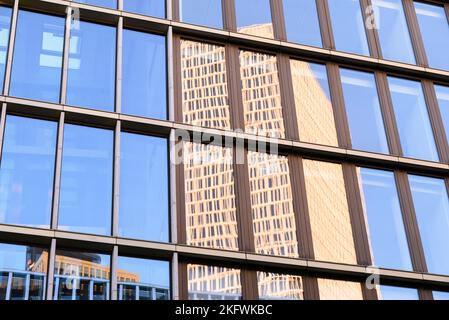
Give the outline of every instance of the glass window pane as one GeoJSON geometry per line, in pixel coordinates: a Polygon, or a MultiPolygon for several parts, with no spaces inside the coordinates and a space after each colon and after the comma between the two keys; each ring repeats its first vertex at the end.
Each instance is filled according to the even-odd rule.
{"type": "Polygon", "coordinates": [[[89,252],[68,251],[56,250],[54,281],[54,300],[109,300],[110,284],[110,256],[108,255],[89,252]]]}
{"type": "Polygon", "coordinates": [[[167,118],[167,102],[166,79],[166,54],[165,37],[146,33],[124,29],[123,34],[123,56],[122,79],[122,113],[159,119],[163,120],[167,118]]]}
{"type": "Polygon", "coordinates": [[[187,269],[188,275],[188,288],[189,300],[241,300],[242,294],[240,279],[240,270],[221,267],[198,265],[189,264],[187,269]]]}
{"type": "Polygon", "coordinates": [[[123,6],[125,11],[146,15],[161,18],[165,18],[166,15],[165,0],[123,0],[123,6]]]}
{"type": "Polygon", "coordinates": [[[7,55],[9,40],[11,20],[11,14],[12,12],[11,8],[0,6],[0,90],[3,90],[4,79],[5,75],[5,70],[7,55]]]}
{"type": "Polygon", "coordinates": [[[406,20],[401,0],[372,0],[373,3],[377,29],[379,36],[383,58],[390,60],[394,60],[411,64],[415,64],[415,58],[406,20]]]}
{"type": "Polygon", "coordinates": [[[257,272],[258,284],[259,299],[264,300],[304,300],[304,292],[302,280],[301,276],[290,275],[271,273],[261,272],[257,272]]]}
{"type": "Polygon", "coordinates": [[[435,88],[438,102],[440,111],[444,126],[447,138],[449,141],[449,87],[442,86],[438,85],[435,85],[435,88]]]}
{"type": "Polygon", "coordinates": [[[242,83],[242,91],[245,122],[245,132],[253,134],[258,134],[277,138],[281,138],[285,137],[285,129],[284,125],[280,91],[276,56],[249,51],[240,50],[240,71],[242,83]]]}
{"type": "Polygon", "coordinates": [[[387,286],[382,285],[381,287],[380,285],[380,292],[378,292],[378,296],[379,300],[419,300],[418,291],[415,289],[403,288],[399,287],[387,286]]]}
{"type": "Polygon", "coordinates": [[[346,69],[340,69],[344,97],[350,130],[352,144],[352,148],[361,150],[388,154],[389,150],[378,95],[374,74],[346,69]]]}
{"type": "Polygon", "coordinates": [[[449,300],[449,292],[443,292],[433,291],[433,296],[434,300],[442,300],[446,301],[449,300]]]}
{"type": "Polygon", "coordinates": [[[326,66],[297,60],[290,60],[290,62],[297,120],[299,130],[300,140],[304,142],[334,146],[338,146],[338,141],[332,104],[330,94],[326,66]]]}
{"type": "Polygon", "coordinates": [[[449,201],[445,181],[441,179],[417,176],[409,176],[409,179],[412,193],[414,206],[418,222],[422,242],[425,254],[428,272],[438,274],[449,274],[449,256],[447,248],[447,243],[449,243],[449,201]]]}
{"type": "Polygon", "coordinates": [[[118,300],[170,300],[170,268],[169,263],[170,262],[135,258],[123,257],[118,257],[117,285],[118,287],[118,300]]]}
{"type": "Polygon", "coordinates": [[[23,225],[45,228],[49,228],[52,208],[52,201],[57,133],[57,122],[39,120],[7,115],[0,174],[0,223],[23,225]]]}
{"type": "Polygon", "coordinates": [[[274,38],[274,33],[271,13],[270,4],[270,0],[235,0],[237,27],[237,31],[242,33],[264,37],[269,38],[274,38]]]}
{"type": "Polygon", "coordinates": [[[180,21],[189,23],[199,25],[205,26],[213,28],[222,29],[223,27],[222,0],[179,0],[180,10],[180,21]]]}
{"type": "Polygon", "coordinates": [[[402,149],[404,156],[414,158],[434,161],[438,161],[439,157],[437,151],[428,112],[424,96],[420,82],[413,81],[391,77],[388,78],[393,105],[397,125],[401,142],[402,149]]]}
{"type": "Polygon", "coordinates": [[[45,101],[59,103],[64,35],[65,18],[20,10],[19,12],[15,43],[11,81],[10,95],[29,99],[45,101]]]}
{"type": "Polygon", "coordinates": [[[317,9],[316,0],[283,0],[283,10],[285,19],[287,38],[288,41],[308,45],[319,47],[322,47],[322,41],[320,28],[317,9]]]}
{"type": "Polygon", "coordinates": [[[187,238],[187,245],[231,250],[238,251],[238,231],[235,202],[235,197],[233,163],[233,154],[232,149],[209,145],[190,143],[184,143],[183,150],[184,164],[185,198],[187,238]]]}
{"type": "Polygon", "coordinates": [[[77,106],[86,107],[108,111],[114,111],[115,91],[116,40],[116,29],[113,27],[80,21],[79,26],[71,29],[67,89],[67,104],[77,106]]]}
{"type": "Polygon", "coordinates": [[[359,168],[358,171],[362,202],[368,224],[371,249],[374,260],[374,265],[385,268],[406,270],[413,271],[412,267],[400,204],[396,188],[396,182],[393,172],[384,171],[364,168],[359,168]]]}
{"type": "Polygon", "coordinates": [[[359,0],[329,0],[329,9],[331,17],[333,34],[337,51],[338,50],[363,55],[370,55],[365,29],[365,22],[362,13],[359,0]]]}
{"type": "Polygon", "coordinates": [[[74,0],[74,2],[83,3],[98,6],[110,8],[115,9],[117,8],[117,0],[74,0]]]}
{"type": "Polygon", "coordinates": [[[181,60],[182,92],[183,121],[189,124],[206,127],[226,129],[231,129],[230,110],[229,105],[227,81],[227,75],[225,55],[225,47],[199,42],[185,40],[181,40],[181,60]]]}
{"type": "Polygon", "coordinates": [[[169,242],[168,230],[169,226],[169,201],[168,196],[169,192],[168,181],[168,151],[166,139],[127,133],[121,133],[120,180],[120,190],[119,233],[122,237],[163,242],[169,242]]]}
{"type": "Polygon", "coordinates": [[[94,234],[107,235],[111,233],[112,186],[113,144],[113,131],[76,125],[66,124],[64,130],[64,140],[62,164],[59,216],[59,229],[94,234]]]}
{"type": "Polygon", "coordinates": [[[319,290],[320,300],[363,300],[362,288],[360,283],[355,282],[343,281],[327,279],[318,279],[318,284],[319,290]]]}
{"type": "Polygon", "coordinates": [[[27,246],[23,246],[0,243],[0,300],[42,300],[44,299],[48,261],[48,251],[42,248],[27,246]]]}
{"type": "Polygon", "coordinates": [[[298,257],[298,245],[296,233],[296,227],[295,216],[293,208],[293,200],[288,159],[287,157],[249,151],[248,154],[248,165],[250,184],[253,226],[255,249],[256,253],[271,255],[294,257],[298,257]]]}
{"type": "Polygon", "coordinates": [[[449,60],[446,53],[449,52],[449,26],[447,17],[443,6],[439,6],[418,2],[414,2],[416,12],[421,33],[429,64],[431,67],[449,70],[449,60]]]}
{"type": "Polygon", "coordinates": [[[309,160],[304,160],[305,181],[311,226],[314,251],[316,260],[352,264],[357,264],[356,254],[344,181],[342,167],[338,164],[329,163],[309,160]]]}

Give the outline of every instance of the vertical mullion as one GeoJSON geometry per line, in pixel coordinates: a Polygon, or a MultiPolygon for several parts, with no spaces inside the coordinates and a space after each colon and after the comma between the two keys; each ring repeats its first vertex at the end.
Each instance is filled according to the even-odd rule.
{"type": "Polygon", "coordinates": [[[235,130],[245,130],[244,110],[243,104],[242,91],[242,87],[240,75],[239,48],[235,46],[228,44],[225,49],[226,51],[226,64],[228,84],[228,89],[229,99],[231,111],[231,116],[232,128],[235,130]]]}
{"type": "Polygon", "coordinates": [[[120,174],[121,166],[120,168],[121,152],[121,120],[117,121],[114,133],[115,138],[114,141],[114,157],[113,164],[114,168],[113,175],[113,201],[112,224],[112,236],[117,237],[119,236],[119,225],[120,193],[120,174]]]}
{"type": "Polygon", "coordinates": [[[349,127],[345,107],[342,85],[340,75],[339,66],[335,64],[331,63],[327,64],[327,68],[329,83],[331,93],[331,97],[334,113],[336,126],[339,145],[342,148],[351,148],[351,143],[349,127]]]}
{"type": "Polygon", "coordinates": [[[0,165],[1,163],[3,152],[3,146],[5,130],[6,123],[7,109],[7,104],[5,103],[2,104],[0,119],[0,165]]]}
{"type": "Polygon", "coordinates": [[[166,12],[165,11],[166,19],[169,20],[173,20],[173,1],[171,0],[165,0],[166,12]]]}
{"type": "Polygon", "coordinates": [[[181,185],[177,185],[177,170],[176,159],[176,133],[173,129],[170,134],[169,143],[169,149],[170,167],[169,171],[170,191],[170,239],[171,243],[178,243],[178,226],[180,227],[184,225],[178,221],[177,209],[177,205],[180,200],[181,204],[185,202],[177,198],[179,190],[184,187],[181,185]]]}
{"type": "Polygon", "coordinates": [[[375,77],[378,94],[387,137],[388,141],[390,154],[397,156],[402,155],[402,151],[395,117],[388,82],[387,75],[383,72],[375,72],[375,77]]]}
{"type": "Polygon", "coordinates": [[[172,114],[170,114],[175,122],[183,123],[182,100],[182,70],[181,47],[181,39],[179,35],[172,34],[172,59],[173,63],[172,70],[173,77],[171,81],[173,82],[173,89],[170,89],[173,94],[172,101],[170,102],[173,106],[172,114]]]}
{"type": "Polygon", "coordinates": [[[256,300],[259,298],[258,285],[257,272],[253,270],[243,269],[240,270],[241,278],[242,296],[242,300],[256,300]]]}
{"type": "Polygon", "coordinates": [[[235,0],[222,0],[223,16],[224,22],[223,20],[224,29],[227,30],[235,32],[237,31],[236,13],[235,10],[235,0]]]}
{"type": "Polygon", "coordinates": [[[178,278],[179,296],[179,300],[188,300],[189,296],[188,295],[188,272],[187,267],[188,267],[187,263],[183,261],[181,262],[178,261],[178,278]]]}
{"type": "Polygon", "coordinates": [[[123,10],[124,6],[124,1],[126,0],[118,0],[117,3],[117,9],[119,10],[123,10]]]}
{"type": "Polygon", "coordinates": [[[431,290],[425,289],[418,289],[418,293],[420,301],[421,300],[433,300],[433,294],[431,290]]]}
{"type": "Polygon", "coordinates": [[[63,152],[64,128],[65,117],[65,113],[61,112],[59,121],[58,125],[57,140],[56,159],[55,166],[54,182],[53,197],[52,210],[51,225],[51,229],[57,229],[58,227],[59,203],[60,199],[61,179],[62,162],[63,152]]]}
{"type": "Polygon", "coordinates": [[[281,6],[281,1],[277,0],[270,0],[270,4],[272,21],[274,36],[275,39],[282,40],[286,40],[285,26],[283,23],[283,14],[281,6]]]}
{"type": "Polygon", "coordinates": [[[176,21],[180,21],[181,13],[180,14],[181,9],[180,7],[180,3],[178,3],[182,0],[165,0],[167,1],[171,1],[172,11],[172,15],[171,19],[176,21]]]}
{"type": "Polygon", "coordinates": [[[408,176],[406,172],[396,172],[395,176],[400,202],[408,243],[408,244],[414,272],[427,272],[427,269],[424,252],[419,231],[418,223],[416,217],[408,176]]]}
{"type": "Polygon", "coordinates": [[[413,0],[402,0],[403,5],[407,23],[415,54],[417,65],[424,66],[428,66],[428,62],[418,22],[416,14],[414,7],[413,0]]]}
{"type": "Polygon", "coordinates": [[[68,68],[69,64],[70,36],[72,21],[72,7],[67,7],[65,26],[64,35],[63,52],[62,73],[61,78],[60,101],[61,104],[64,105],[66,104],[67,90],[68,68]]]}
{"type": "Polygon", "coordinates": [[[335,49],[335,42],[333,36],[332,28],[331,24],[328,4],[327,0],[316,0],[316,2],[318,13],[319,21],[321,32],[322,37],[323,47],[329,49],[335,49]]]}
{"type": "Polygon", "coordinates": [[[14,3],[12,13],[11,24],[9,38],[6,64],[5,69],[5,73],[3,93],[5,96],[10,94],[9,92],[11,77],[13,58],[15,43],[15,37],[17,28],[17,24],[19,8],[19,0],[14,0],[14,3]]]}
{"type": "Polygon", "coordinates": [[[123,17],[119,17],[117,26],[116,53],[116,85],[115,108],[115,113],[122,113],[122,65],[123,43],[123,17]]]}
{"type": "Polygon", "coordinates": [[[174,252],[171,263],[171,291],[170,289],[172,301],[173,300],[180,300],[180,296],[179,283],[180,279],[179,275],[179,271],[178,264],[179,266],[178,257],[178,253],[174,252]]]}
{"type": "MultiPolygon", "coordinates": [[[[175,64],[174,60],[175,54],[174,49],[175,51],[173,32],[173,27],[169,26],[167,34],[166,42],[167,46],[167,62],[168,84],[168,105],[169,121],[176,121],[175,106],[175,74],[178,78],[181,73],[180,68],[175,71],[175,64]]],[[[179,67],[179,64],[176,66],[179,67]]]]}
{"type": "Polygon", "coordinates": [[[110,294],[111,300],[117,300],[118,298],[117,280],[118,268],[118,246],[114,246],[113,249],[111,259],[111,266],[110,278],[111,276],[110,283],[111,283],[110,288],[110,294]]]}
{"type": "Polygon", "coordinates": [[[423,80],[422,83],[423,90],[430,119],[437,148],[439,153],[440,161],[445,163],[449,162],[449,148],[444,126],[441,115],[434,87],[432,82],[428,80],[423,80]]]}
{"type": "Polygon", "coordinates": [[[360,4],[362,12],[362,16],[364,20],[365,29],[367,37],[370,50],[371,56],[375,58],[380,58],[381,56],[381,52],[379,43],[379,37],[377,31],[377,29],[373,28],[369,28],[367,27],[367,23],[370,18],[369,14],[374,14],[372,10],[368,10],[368,8],[373,8],[371,0],[360,0],[360,4]]]}
{"type": "Polygon", "coordinates": [[[297,118],[295,104],[295,99],[293,90],[292,78],[290,64],[290,59],[288,55],[278,54],[277,57],[277,61],[279,72],[278,71],[279,76],[283,114],[283,119],[286,130],[286,135],[288,139],[299,140],[299,131],[297,118]]]}
{"type": "Polygon", "coordinates": [[[46,300],[53,300],[53,298],[58,298],[53,296],[54,282],[54,271],[55,267],[56,251],[56,246],[57,244],[56,239],[52,239],[48,257],[48,264],[47,277],[47,281],[46,300]]]}

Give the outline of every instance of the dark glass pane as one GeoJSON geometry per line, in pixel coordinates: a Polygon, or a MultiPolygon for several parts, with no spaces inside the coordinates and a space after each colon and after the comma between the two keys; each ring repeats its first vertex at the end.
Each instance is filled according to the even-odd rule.
{"type": "Polygon", "coordinates": [[[363,207],[368,221],[370,243],[374,260],[374,265],[385,268],[394,269],[413,270],[411,262],[401,209],[396,188],[396,183],[394,173],[390,172],[364,168],[359,168],[358,173],[361,186],[363,207]]]}
{"type": "Polygon", "coordinates": [[[398,128],[402,149],[404,156],[414,158],[434,161],[438,161],[439,157],[437,151],[427,108],[424,96],[420,82],[390,77],[388,78],[396,121],[398,128]]]}
{"type": "Polygon", "coordinates": [[[152,118],[163,119],[167,118],[166,66],[166,60],[165,37],[146,33],[128,30],[125,29],[123,33],[123,58],[122,91],[122,113],[152,118]]]}
{"type": "Polygon", "coordinates": [[[222,0],[179,0],[180,6],[180,21],[219,29],[223,29],[222,0]]]}
{"type": "Polygon", "coordinates": [[[449,256],[447,246],[449,242],[449,201],[445,181],[441,179],[417,176],[410,176],[409,178],[413,199],[414,206],[418,222],[422,244],[424,249],[428,271],[431,273],[449,275],[449,256]]]}
{"type": "Polygon", "coordinates": [[[365,29],[365,22],[363,18],[359,0],[329,0],[329,9],[331,17],[333,34],[337,50],[363,55],[370,55],[365,29]]]}
{"type": "Polygon", "coordinates": [[[52,208],[52,199],[55,163],[57,123],[53,122],[7,115],[7,117],[0,173],[0,223],[23,225],[46,228],[49,226],[52,208]]]}
{"type": "Polygon", "coordinates": [[[60,91],[65,19],[62,17],[51,16],[43,14],[25,11],[19,11],[12,70],[11,79],[10,95],[29,99],[46,101],[55,103],[59,102],[60,91]]]}
{"type": "Polygon", "coordinates": [[[70,40],[68,80],[67,81],[67,103],[71,105],[109,111],[114,111],[115,91],[116,40],[116,29],[113,27],[81,21],[72,25],[70,40]]]}
{"type": "Polygon", "coordinates": [[[242,33],[264,37],[269,38],[273,38],[274,36],[270,5],[270,0],[235,0],[237,27],[237,31],[242,33]]]}
{"type": "Polygon", "coordinates": [[[376,26],[378,31],[383,58],[413,64],[415,63],[415,58],[406,19],[401,0],[372,0],[376,17],[376,26]]]}
{"type": "Polygon", "coordinates": [[[168,159],[167,140],[160,138],[127,133],[121,133],[121,162],[119,228],[119,234],[124,237],[163,242],[168,242],[169,238],[168,231],[169,227],[168,170],[168,159]]]}
{"type": "Polygon", "coordinates": [[[54,281],[54,300],[108,300],[110,287],[110,256],[91,252],[83,252],[56,250],[54,281]]]}
{"type": "Polygon", "coordinates": [[[429,64],[432,67],[442,69],[449,70],[449,61],[447,53],[449,52],[449,26],[448,19],[443,6],[439,6],[418,2],[414,3],[419,25],[429,64]]]}
{"type": "Polygon", "coordinates": [[[74,2],[83,3],[98,6],[110,8],[115,9],[117,8],[117,1],[119,0],[74,0],[74,2]]]}
{"type": "Polygon", "coordinates": [[[361,150],[388,154],[389,150],[377,90],[374,74],[370,73],[356,71],[345,69],[340,69],[344,97],[350,130],[352,144],[352,148],[361,150]]]}
{"type": "Polygon", "coordinates": [[[165,13],[166,8],[165,7],[165,0],[123,0],[124,10],[131,12],[151,16],[161,18],[165,18],[166,14],[165,13]]]}
{"type": "Polygon", "coordinates": [[[308,45],[319,47],[322,47],[322,41],[316,3],[316,0],[283,0],[283,8],[285,19],[287,38],[288,41],[308,45]]]}
{"type": "Polygon", "coordinates": [[[59,215],[59,229],[94,234],[107,235],[111,233],[112,187],[113,141],[113,131],[75,125],[66,124],[64,130],[64,142],[61,179],[61,189],[59,215]]]}
{"type": "Polygon", "coordinates": [[[117,276],[118,290],[118,296],[119,300],[170,300],[170,270],[169,263],[170,262],[135,258],[123,257],[119,257],[118,262],[118,272],[117,276]]]}
{"type": "Polygon", "coordinates": [[[4,79],[5,75],[5,68],[6,64],[8,47],[9,43],[10,30],[11,20],[11,15],[12,11],[11,8],[0,6],[0,90],[3,90],[4,79]]]}

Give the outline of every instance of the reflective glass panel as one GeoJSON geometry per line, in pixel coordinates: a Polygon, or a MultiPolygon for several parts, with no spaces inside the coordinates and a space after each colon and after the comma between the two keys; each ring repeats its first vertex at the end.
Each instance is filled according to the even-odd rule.
{"type": "Polygon", "coordinates": [[[320,300],[363,300],[362,288],[360,283],[347,281],[343,281],[328,279],[318,279],[318,284],[319,290],[320,300]]]}
{"type": "Polygon", "coordinates": [[[115,9],[117,8],[117,1],[119,0],[74,0],[74,2],[83,3],[97,6],[110,8],[115,9]]]}
{"type": "Polygon", "coordinates": [[[38,13],[19,10],[11,79],[10,95],[18,97],[57,103],[59,103],[60,91],[65,19],[61,17],[52,16],[38,13]]]}
{"type": "Polygon", "coordinates": [[[136,258],[122,257],[118,257],[117,283],[118,287],[118,300],[170,300],[170,271],[169,262],[136,258]]]}
{"type": "Polygon", "coordinates": [[[9,41],[11,21],[11,15],[12,11],[11,8],[0,6],[0,90],[3,90],[3,86],[5,73],[5,68],[6,64],[8,47],[9,41]]]}
{"type": "Polygon", "coordinates": [[[329,9],[331,17],[333,34],[337,51],[338,50],[363,55],[369,56],[370,54],[366,35],[364,18],[363,18],[359,0],[329,0],[329,9]]]}
{"type": "Polygon", "coordinates": [[[330,163],[308,160],[304,160],[304,166],[305,180],[314,251],[316,260],[352,264],[357,264],[355,248],[348,206],[345,186],[342,169],[341,165],[330,163]]]}
{"type": "Polygon", "coordinates": [[[338,141],[332,104],[330,94],[326,66],[297,60],[290,60],[290,64],[292,75],[292,81],[295,100],[295,104],[300,140],[304,142],[334,146],[338,146],[338,141]]]}
{"type": "Polygon", "coordinates": [[[285,137],[285,131],[280,91],[276,56],[267,54],[240,50],[240,71],[242,83],[242,92],[245,122],[245,132],[255,134],[279,138],[285,137]]]}
{"type": "Polygon", "coordinates": [[[404,156],[414,158],[434,161],[438,161],[439,157],[437,151],[430,121],[421,83],[414,81],[391,77],[388,78],[393,105],[397,125],[401,142],[402,149],[404,156]]]}
{"type": "Polygon", "coordinates": [[[113,27],[82,21],[72,24],[70,39],[69,59],[67,89],[67,104],[77,106],[110,111],[114,111],[115,93],[115,77],[116,55],[116,29],[113,27]]]}
{"type": "Polygon", "coordinates": [[[418,222],[422,244],[424,249],[427,267],[430,273],[449,275],[449,257],[447,245],[449,242],[449,201],[445,180],[419,176],[409,176],[409,179],[412,193],[414,206],[418,222]]]}
{"type": "Polygon", "coordinates": [[[120,161],[121,165],[120,172],[120,190],[119,235],[126,238],[133,238],[163,242],[168,242],[169,215],[168,156],[167,139],[127,133],[121,133],[120,161]]]}
{"type": "Polygon", "coordinates": [[[302,276],[289,275],[261,272],[257,272],[258,284],[259,299],[264,300],[304,300],[304,292],[302,280],[302,276]]]}
{"type": "Polygon", "coordinates": [[[389,149],[385,132],[384,124],[380,106],[374,74],[346,69],[340,69],[341,79],[347,115],[349,124],[352,143],[352,148],[367,151],[389,154],[389,149]]]}
{"type": "Polygon", "coordinates": [[[449,292],[443,292],[435,291],[434,290],[433,295],[434,300],[445,300],[445,301],[449,300],[449,292]]]}
{"type": "Polygon", "coordinates": [[[189,264],[188,267],[188,288],[189,300],[241,300],[242,295],[240,270],[221,267],[198,265],[189,264]]]}
{"type": "Polygon", "coordinates": [[[7,115],[6,126],[0,172],[0,223],[23,225],[45,228],[49,226],[51,217],[54,174],[57,133],[57,122],[33,119],[7,115]]]}
{"type": "Polygon", "coordinates": [[[237,27],[237,31],[242,33],[264,37],[269,38],[274,38],[274,33],[271,13],[270,4],[270,0],[235,0],[237,27]]]}
{"type": "Polygon", "coordinates": [[[271,255],[294,257],[298,257],[298,245],[296,233],[295,215],[293,208],[293,198],[290,177],[290,171],[287,157],[249,151],[248,154],[248,165],[250,184],[253,226],[255,249],[256,253],[271,255]]]}
{"type": "Polygon", "coordinates": [[[76,125],[66,124],[64,128],[64,141],[62,163],[59,220],[59,229],[92,234],[109,235],[111,231],[112,199],[112,176],[113,154],[113,131],[76,125]]]}
{"type": "Polygon", "coordinates": [[[316,0],[283,0],[283,7],[287,36],[287,41],[319,47],[322,47],[322,43],[321,34],[316,4],[316,0]]]}
{"type": "Polygon", "coordinates": [[[166,54],[165,37],[157,35],[124,29],[123,34],[123,55],[122,78],[122,113],[159,119],[163,120],[167,118],[167,102],[166,79],[166,54]]]}
{"type": "Polygon", "coordinates": [[[123,6],[125,11],[146,15],[161,18],[165,18],[166,15],[165,10],[166,10],[165,5],[165,0],[123,0],[123,6]]]}
{"type": "Polygon", "coordinates": [[[394,269],[413,270],[411,262],[401,209],[397,192],[395,178],[393,172],[384,171],[365,168],[359,168],[358,171],[362,201],[363,206],[369,229],[369,235],[371,248],[374,261],[374,265],[385,268],[394,269]]]}
{"type": "Polygon", "coordinates": [[[189,124],[206,127],[226,129],[231,129],[226,67],[225,54],[225,47],[210,44],[185,40],[181,40],[181,60],[182,92],[182,99],[183,121],[189,124]]]}
{"type": "Polygon", "coordinates": [[[42,248],[26,246],[13,245],[0,243],[0,300],[43,300],[45,297],[46,276],[48,263],[48,251],[42,248]]]}
{"type": "Polygon", "coordinates": [[[179,0],[180,10],[180,21],[219,29],[223,29],[222,0],[179,0]]]}
{"type": "Polygon", "coordinates": [[[238,231],[235,200],[233,161],[233,154],[232,149],[188,142],[183,145],[184,167],[185,199],[187,238],[187,245],[238,251],[238,231]]]}
{"type": "Polygon", "coordinates": [[[382,285],[381,287],[380,285],[380,292],[378,292],[378,296],[379,300],[419,300],[418,291],[415,289],[396,287],[390,286],[386,286],[382,285]]]}
{"type": "Polygon", "coordinates": [[[442,86],[438,85],[435,85],[435,88],[438,102],[441,115],[447,138],[449,141],[449,87],[442,86]]]}
{"type": "Polygon", "coordinates": [[[429,65],[434,68],[449,70],[449,60],[447,54],[449,51],[449,27],[448,18],[446,15],[444,7],[418,2],[414,2],[415,9],[417,16],[420,29],[429,65]]]}
{"type": "Polygon", "coordinates": [[[108,255],[89,252],[67,251],[57,250],[55,260],[54,283],[54,300],[109,300],[110,284],[110,256],[108,255]]]}
{"type": "Polygon", "coordinates": [[[402,0],[371,0],[374,7],[375,18],[378,31],[383,58],[413,64],[415,63],[415,57],[402,4],[402,0]]]}

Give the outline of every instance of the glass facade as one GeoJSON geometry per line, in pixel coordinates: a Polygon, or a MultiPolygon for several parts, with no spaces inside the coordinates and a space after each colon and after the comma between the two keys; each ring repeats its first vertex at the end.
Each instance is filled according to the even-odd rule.
{"type": "Polygon", "coordinates": [[[258,272],[257,275],[258,284],[259,300],[304,300],[303,289],[302,276],[287,275],[272,273],[258,272]]]}
{"type": "Polygon", "coordinates": [[[7,53],[9,41],[9,37],[11,24],[11,15],[12,11],[9,7],[0,6],[0,88],[3,90],[6,63],[7,57],[7,53]]]}
{"type": "Polygon", "coordinates": [[[113,9],[117,8],[117,1],[119,0],[74,0],[75,2],[88,4],[91,5],[109,8],[113,8],[113,9]]]}
{"type": "Polygon", "coordinates": [[[382,300],[395,300],[393,301],[402,300],[419,300],[418,291],[415,289],[404,288],[389,286],[382,285],[381,287],[380,285],[380,292],[378,292],[379,299],[382,300]]]}
{"type": "Polygon", "coordinates": [[[443,123],[447,139],[449,140],[449,87],[445,86],[435,85],[437,100],[443,123]]]}
{"type": "Polygon", "coordinates": [[[166,16],[165,10],[166,10],[165,4],[165,0],[123,0],[123,10],[131,12],[154,17],[163,18],[166,16]]]}
{"type": "Polygon", "coordinates": [[[184,22],[199,25],[205,26],[213,28],[222,29],[223,25],[222,0],[179,0],[180,12],[180,20],[184,22]]]}
{"type": "Polygon", "coordinates": [[[237,27],[237,31],[246,34],[269,38],[274,38],[274,32],[270,4],[270,0],[235,0],[237,27]]]}
{"type": "Polygon", "coordinates": [[[351,300],[349,301],[358,300],[363,300],[362,288],[360,283],[355,282],[335,280],[329,279],[318,279],[319,296],[320,300],[351,300]]]}
{"type": "Polygon", "coordinates": [[[285,19],[286,33],[288,41],[312,46],[321,47],[322,45],[322,41],[318,15],[316,1],[314,0],[304,0],[300,1],[294,0],[283,0],[283,8],[285,19]]]}

